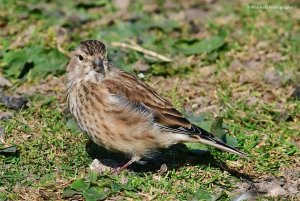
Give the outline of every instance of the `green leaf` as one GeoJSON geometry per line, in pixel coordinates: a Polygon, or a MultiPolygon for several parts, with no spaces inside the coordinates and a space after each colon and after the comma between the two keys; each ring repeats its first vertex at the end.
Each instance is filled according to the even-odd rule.
{"type": "Polygon", "coordinates": [[[66,188],[63,192],[62,197],[64,198],[71,197],[77,194],[81,194],[81,192],[76,191],[70,188],[66,188]]]}
{"type": "Polygon", "coordinates": [[[203,201],[211,201],[212,199],[212,195],[208,192],[200,188],[196,191],[194,199],[196,200],[203,201]]]}
{"type": "Polygon", "coordinates": [[[108,28],[104,28],[104,30],[101,30],[100,35],[99,37],[104,41],[110,42],[115,41],[121,41],[127,38],[131,38],[138,35],[146,29],[148,25],[144,23],[138,23],[120,22],[116,22],[116,24],[108,28]]]}
{"type": "Polygon", "coordinates": [[[188,143],[184,143],[189,150],[196,153],[198,153],[200,152],[196,150],[200,150],[204,151],[208,150],[207,146],[201,143],[194,143],[190,142],[188,143]]]}
{"type": "Polygon", "coordinates": [[[223,118],[221,117],[217,117],[212,123],[211,127],[210,132],[220,139],[222,139],[222,138],[225,134],[224,130],[223,129],[223,118]]]}
{"type": "MultiPolygon", "coordinates": [[[[206,119],[211,119],[213,118],[211,114],[212,113],[200,113],[202,114],[194,115],[189,115],[188,119],[195,124],[200,127],[208,131],[210,130],[212,123],[212,121],[206,119]]],[[[205,145],[201,143],[194,143],[188,142],[190,143],[184,143],[190,151],[194,153],[199,154],[199,150],[203,151],[207,151],[208,149],[209,148],[205,145]]]]}
{"type": "Polygon", "coordinates": [[[210,128],[211,133],[215,135],[216,137],[220,139],[226,144],[233,147],[236,147],[238,143],[236,138],[230,136],[224,132],[223,125],[223,118],[221,117],[217,117],[212,123],[211,130],[210,128]]]}
{"type": "Polygon", "coordinates": [[[188,119],[192,122],[196,124],[204,121],[206,117],[206,113],[201,113],[197,115],[192,114],[188,114],[188,119]]]}
{"type": "Polygon", "coordinates": [[[222,141],[228,145],[233,147],[237,147],[238,143],[237,139],[234,137],[228,135],[224,135],[222,138],[222,141]]]}
{"type": "Polygon", "coordinates": [[[109,1],[107,0],[98,0],[94,1],[96,0],[91,1],[89,0],[84,0],[86,1],[82,1],[76,2],[78,7],[81,7],[90,8],[103,6],[109,3],[109,1]]]}
{"type": "Polygon", "coordinates": [[[90,184],[89,182],[86,182],[82,179],[77,179],[77,180],[73,182],[70,186],[71,188],[76,190],[78,191],[82,191],[80,192],[87,190],[89,188],[90,184]]]}
{"type": "Polygon", "coordinates": [[[108,195],[103,191],[104,190],[98,187],[92,187],[88,189],[83,192],[83,197],[84,197],[86,201],[95,201],[102,200],[106,199],[108,195]]]}
{"type": "Polygon", "coordinates": [[[57,100],[55,96],[50,96],[52,97],[46,97],[43,101],[41,105],[44,106],[48,106],[55,102],[57,100]]]}
{"type": "Polygon", "coordinates": [[[224,45],[224,39],[220,37],[216,36],[210,38],[195,42],[191,44],[184,42],[177,43],[176,46],[179,50],[181,52],[186,55],[190,55],[204,53],[204,52],[209,53],[213,51],[218,49],[224,45]]]}
{"type": "Polygon", "coordinates": [[[120,191],[121,189],[121,185],[117,183],[112,183],[111,185],[111,189],[113,193],[116,193],[120,191]]]}
{"type": "Polygon", "coordinates": [[[212,121],[214,118],[212,114],[210,113],[201,113],[196,115],[190,114],[188,117],[189,120],[198,126],[208,131],[209,131],[211,127],[212,121]]]}
{"type": "Polygon", "coordinates": [[[49,74],[56,74],[64,71],[64,67],[66,63],[67,58],[63,55],[56,49],[46,49],[39,45],[32,45],[22,49],[12,50],[4,53],[3,58],[3,62],[5,63],[4,70],[4,74],[9,77],[18,78],[22,78],[26,75],[29,74],[34,78],[38,77],[42,78],[49,74]]]}
{"type": "Polygon", "coordinates": [[[122,188],[128,191],[137,191],[136,187],[134,187],[134,184],[132,183],[134,183],[132,179],[129,178],[127,183],[122,186],[122,188]]]}
{"type": "Polygon", "coordinates": [[[67,118],[66,124],[67,128],[71,130],[69,131],[71,131],[75,133],[80,133],[81,131],[81,130],[76,121],[74,118],[69,118],[68,120],[67,118]]]}
{"type": "Polygon", "coordinates": [[[88,180],[92,183],[96,183],[97,182],[98,174],[99,173],[94,172],[90,172],[88,178],[88,180]]]}
{"type": "Polygon", "coordinates": [[[209,131],[211,129],[212,121],[203,121],[196,124],[196,125],[204,129],[204,130],[209,131]]]}
{"type": "Polygon", "coordinates": [[[169,32],[175,29],[175,28],[179,28],[180,26],[178,22],[174,20],[162,19],[158,19],[158,20],[154,22],[149,24],[149,28],[158,28],[166,32],[169,32]]]}
{"type": "Polygon", "coordinates": [[[0,201],[6,201],[7,200],[7,196],[4,192],[0,192],[0,201]]]}
{"type": "Polygon", "coordinates": [[[11,147],[0,148],[0,154],[6,155],[10,155],[16,153],[17,151],[17,147],[15,146],[9,146],[11,147]]]}

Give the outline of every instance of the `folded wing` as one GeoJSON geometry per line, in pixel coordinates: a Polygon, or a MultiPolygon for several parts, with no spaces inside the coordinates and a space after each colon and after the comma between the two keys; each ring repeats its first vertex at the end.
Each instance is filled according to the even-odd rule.
{"type": "Polygon", "coordinates": [[[122,98],[126,99],[129,103],[135,104],[147,109],[153,115],[155,124],[163,130],[169,132],[184,134],[189,135],[193,139],[201,142],[218,148],[227,151],[243,156],[246,154],[234,148],[227,145],[214,137],[214,135],[195,125],[190,123],[179,111],[177,111],[169,101],[161,97],[149,86],[135,77],[126,73],[121,71],[120,73],[114,73],[113,77],[109,77],[104,80],[103,83],[110,93],[122,98]]]}

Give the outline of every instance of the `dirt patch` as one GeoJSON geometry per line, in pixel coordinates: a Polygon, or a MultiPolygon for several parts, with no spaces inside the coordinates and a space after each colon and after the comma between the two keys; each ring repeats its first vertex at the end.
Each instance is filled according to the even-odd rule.
{"type": "Polygon", "coordinates": [[[238,188],[237,193],[238,191],[239,196],[237,196],[235,200],[240,200],[244,199],[253,200],[258,196],[264,196],[276,198],[276,197],[287,198],[300,198],[300,169],[292,169],[288,170],[282,171],[282,176],[278,177],[271,177],[263,178],[259,180],[252,182],[242,182],[237,184],[238,188]]]}

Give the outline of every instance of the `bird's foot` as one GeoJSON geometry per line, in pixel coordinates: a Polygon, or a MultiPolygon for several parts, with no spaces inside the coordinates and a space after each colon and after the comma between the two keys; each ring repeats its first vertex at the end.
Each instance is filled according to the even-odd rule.
{"type": "Polygon", "coordinates": [[[123,166],[119,167],[113,169],[113,174],[117,175],[119,174],[129,166],[133,163],[140,160],[141,158],[142,157],[134,156],[136,157],[132,157],[130,161],[129,161],[125,164],[123,166]]]}

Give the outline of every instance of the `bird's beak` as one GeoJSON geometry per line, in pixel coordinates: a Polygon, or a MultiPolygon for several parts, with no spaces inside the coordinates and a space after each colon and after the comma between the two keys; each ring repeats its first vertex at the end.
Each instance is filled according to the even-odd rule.
{"type": "Polygon", "coordinates": [[[96,72],[98,72],[102,74],[105,74],[104,70],[103,61],[101,59],[97,58],[93,61],[93,66],[96,72]]]}
{"type": "Polygon", "coordinates": [[[103,61],[101,59],[97,58],[93,61],[93,64],[96,69],[97,68],[103,68],[103,61]]]}

